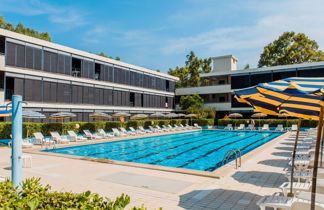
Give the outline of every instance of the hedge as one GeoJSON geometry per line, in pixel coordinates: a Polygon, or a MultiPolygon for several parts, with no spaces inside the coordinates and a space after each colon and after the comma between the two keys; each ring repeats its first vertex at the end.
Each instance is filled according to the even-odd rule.
{"type": "MultiPolygon", "coordinates": [[[[130,202],[130,196],[122,194],[114,200],[102,197],[98,194],[87,191],[82,193],[62,192],[56,191],[52,191],[49,185],[44,186],[40,184],[40,178],[30,178],[22,182],[22,188],[21,190],[14,187],[13,186],[11,181],[7,180],[3,182],[0,182],[0,209],[70,209],[95,209],[120,210],[124,209],[130,202]]],[[[133,207],[129,209],[133,210],[148,210],[143,206],[141,207],[133,207]]]]}
{"type": "MultiPolygon", "coordinates": [[[[292,124],[296,124],[298,123],[298,119],[254,119],[256,127],[257,126],[265,124],[269,124],[270,127],[275,127],[279,124],[281,124],[284,126],[292,127],[291,126],[292,124]]],[[[219,119],[217,125],[220,126],[225,126],[228,124],[232,124],[234,125],[245,124],[247,125],[250,120],[251,122],[251,119],[219,119]]],[[[301,123],[301,127],[316,127],[317,125],[317,121],[313,120],[302,120],[301,123]]]]}
{"type": "MultiPolygon", "coordinates": [[[[83,133],[83,130],[87,129],[93,132],[97,132],[98,129],[103,129],[106,131],[110,131],[114,128],[119,128],[123,127],[129,130],[129,127],[133,127],[137,129],[141,126],[147,128],[152,125],[153,126],[159,125],[159,126],[171,124],[172,126],[181,124],[185,125],[186,124],[190,124],[190,119],[172,119],[170,120],[130,120],[125,122],[113,121],[105,121],[83,122],[74,122],[54,123],[23,123],[23,137],[27,137],[27,129],[28,127],[29,136],[36,132],[42,132],[42,135],[49,136],[51,131],[57,131],[61,134],[63,130],[65,134],[67,130],[72,130],[77,133],[83,133]]],[[[7,122],[0,122],[0,139],[9,139],[11,132],[11,123],[7,122]]],[[[191,119],[191,124],[196,123],[202,126],[214,125],[214,119],[191,119]]]]}

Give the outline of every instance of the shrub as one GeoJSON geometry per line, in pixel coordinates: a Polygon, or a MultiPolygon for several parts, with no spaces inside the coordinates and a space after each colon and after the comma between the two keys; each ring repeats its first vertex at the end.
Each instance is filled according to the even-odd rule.
{"type": "Polygon", "coordinates": [[[196,123],[201,126],[210,126],[214,125],[214,119],[192,119],[192,124],[196,123]]]}
{"type": "MultiPolygon", "coordinates": [[[[116,200],[111,200],[107,198],[104,198],[99,195],[95,193],[88,191],[81,193],[51,191],[51,187],[48,185],[44,186],[40,184],[40,178],[30,178],[22,182],[22,189],[20,190],[14,187],[9,180],[0,183],[0,208],[3,209],[98,209],[117,210],[124,209],[130,202],[130,197],[123,194],[115,199],[116,200]]],[[[143,206],[139,208],[135,207],[131,208],[134,210],[137,209],[147,209],[143,206]]]]}
{"type": "MultiPolygon", "coordinates": [[[[270,127],[275,127],[279,124],[281,124],[284,126],[292,127],[290,126],[298,123],[298,119],[254,119],[256,126],[262,125],[265,124],[269,124],[270,127]]],[[[249,124],[247,123],[251,121],[251,119],[219,119],[218,121],[218,125],[221,126],[225,126],[228,124],[238,125],[241,124],[249,124]]],[[[301,127],[316,127],[317,125],[317,121],[311,120],[301,120],[301,127]]]]}
{"type": "Polygon", "coordinates": [[[105,126],[104,130],[107,131],[112,131],[112,128],[116,128],[125,127],[125,123],[124,122],[116,121],[107,121],[105,125],[105,126]]]}

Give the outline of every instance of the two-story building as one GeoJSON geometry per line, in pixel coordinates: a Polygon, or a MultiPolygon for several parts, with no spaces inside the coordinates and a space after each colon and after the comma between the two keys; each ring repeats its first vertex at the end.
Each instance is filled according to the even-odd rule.
{"type": "Polygon", "coordinates": [[[173,111],[175,83],[178,78],[169,75],[145,68],[64,46],[2,29],[0,29],[0,105],[10,101],[13,94],[23,95],[23,100],[29,102],[24,108],[39,111],[48,115],[57,112],[63,111],[75,113],[78,116],[72,120],[84,121],[89,121],[88,114],[95,111],[110,113],[121,111],[132,113],[142,113],[169,112],[173,111]]]}
{"type": "MultiPolygon", "coordinates": [[[[305,63],[299,64],[249,69],[238,69],[237,67],[238,59],[231,55],[216,57],[212,58],[212,72],[200,75],[202,80],[202,86],[196,87],[176,88],[176,105],[179,102],[179,98],[183,95],[199,94],[204,100],[204,106],[212,106],[216,108],[217,112],[216,118],[222,118],[227,114],[234,112],[238,112],[249,117],[252,112],[252,108],[246,104],[238,103],[233,97],[233,91],[240,89],[257,85],[259,83],[270,82],[272,81],[290,77],[324,77],[324,62],[305,63]]],[[[179,104],[175,106],[177,110],[180,110],[179,104]]]]}

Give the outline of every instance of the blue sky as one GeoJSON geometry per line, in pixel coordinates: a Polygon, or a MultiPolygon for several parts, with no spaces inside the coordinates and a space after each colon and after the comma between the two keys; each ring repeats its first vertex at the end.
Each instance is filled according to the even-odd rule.
{"type": "Polygon", "coordinates": [[[160,1],[154,0],[77,0],[67,0],[63,1],[47,0],[0,0],[0,12],[8,22],[16,24],[21,22],[27,26],[40,31],[47,31],[51,34],[53,42],[79,49],[96,53],[103,52],[114,57],[119,56],[123,61],[152,69],[158,69],[165,72],[170,68],[184,65],[185,56],[191,49],[200,57],[209,57],[232,54],[239,58],[239,67],[243,68],[245,64],[249,63],[251,67],[256,67],[259,56],[266,44],[274,40],[284,31],[291,31],[302,32],[318,42],[322,50],[324,46],[324,31],[322,23],[324,22],[324,5],[322,0],[270,0],[266,1],[252,0],[167,0],[160,1]]]}

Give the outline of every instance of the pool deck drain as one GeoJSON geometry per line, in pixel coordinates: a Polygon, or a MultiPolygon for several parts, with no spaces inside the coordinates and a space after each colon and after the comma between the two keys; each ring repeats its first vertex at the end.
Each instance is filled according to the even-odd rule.
{"type": "MultiPolygon", "coordinates": [[[[269,195],[280,191],[279,187],[282,182],[286,181],[284,168],[288,166],[287,155],[282,153],[290,154],[292,147],[284,143],[291,142],[282,139],[283,136],[260,147],[244,156],[242,167],[236,170],[231,167],[224,167],[217,170],[217,174],[221,176],[221,179],[156,170],[112,164],[102,163],[77,159],[48,155],[44,153],[31,154],[33,159],[33,168],[23,168],[23,175],[25,178],[30,177],[41,177],[41,182],[45,184],[50,184],[53,190],[61,190],[77,192],[82,192],[88,190],[98,193],[105,197],[114,198],[124,193],[130,195],[131,199],[131,203],[128,207],[145,205],[149,209],[155,209],[162,206],[164,210],[169,210],[187,209],[191,210],[214,209],[258,209],[256,202],[262,195],[269,195]],[[133,186],[129,183],[122,184],[111,181],[103,181],[99,179],[108,176],[113,176],[119,173],[138,174],[140,175],[178,182],[182,182],[191,183],[187,186],[182,188],[178,187],[173,193],[164,192],[159,189],[150,189],[150,185],[144,182],[137,186],[133,186]],[[58,177],[50,176],[54,174],[58,174],[63,175],[58,177]]],[[[3,146],[0,150],[0,175],[6,177],[10,177],[11,171],[4,169],[10,167],[10,149],[3,146]]]]}

